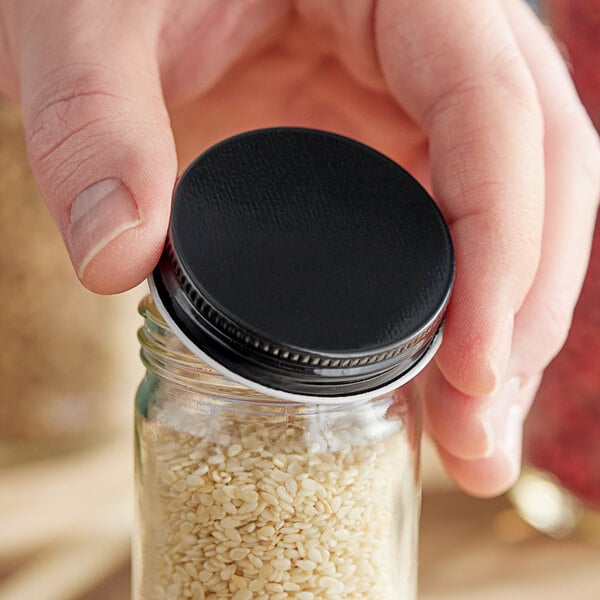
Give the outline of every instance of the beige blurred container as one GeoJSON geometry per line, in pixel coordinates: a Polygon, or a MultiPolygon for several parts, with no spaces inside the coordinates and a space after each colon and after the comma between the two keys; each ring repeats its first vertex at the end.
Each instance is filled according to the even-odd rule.
{"type": "Polygon", "coordinates": [[[14,110],[0,104],[0,280],[0,326],[4,341],[0,350],[0,461],[19,455],[80,447],[106,437],[131,422],[129,401],[141,372],[136,359],[136,305],[142,293],[136,291],[113,297],[102,297],[85,290],[76,279],[59,234],[37,190],[28,166],[19,119],[14,110]]]}

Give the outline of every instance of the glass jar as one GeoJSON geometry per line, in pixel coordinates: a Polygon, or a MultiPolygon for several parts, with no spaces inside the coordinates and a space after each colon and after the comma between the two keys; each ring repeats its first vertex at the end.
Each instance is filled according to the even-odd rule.
{"type": "Polygon", "coordinates": [[[411,600],[416,597],[417,533],[420,499],[418,468],[420,422],[417,406],[405,387],[375,400],[323,405],[284,402],[255,392],[220,375],[187,350],[165,323],[148,296],[139,307],[146,321],[139,335],[147,373],[139,389],[136,404],[136,449],[138,530],[134,550],[134,600],[160,600],[186,598],[213,600],[311,600],[319,598],[353,600],[411,600]]]}
{"type": "Polygon", "coordinates": [[[139,336],[147,372],[136,399],[138,525],[134,564],[134,599],[296,600],[415,600],[417,526],[420,495],[418,470],[419,420],[408,382],[430,361],[441,340],[441,328],[454,276],[454,259],[449,230],[427,191],[395,163],[357,142],[328,133],[294,127],[254,131],[225,140],[196,159],[178,181],[164,253],[149,279],[152,296],[140,305],[145,322],[139,336]]]}

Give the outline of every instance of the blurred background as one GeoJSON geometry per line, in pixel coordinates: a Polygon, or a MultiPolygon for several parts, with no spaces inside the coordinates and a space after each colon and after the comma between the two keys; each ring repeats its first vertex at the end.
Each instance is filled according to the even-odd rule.
{"type": "MultiPolygon", "coordinates": [[[[129,554],[133,501],[132,414],[134,392],[142,376],[135,333],[141,322],[136,307],[145,292],[144,286],[118,297],[100,297],[86,291],[77,283],[60,238],[29,173],[18,114],[10,106],[0,104],[0,327],[4,339],[0,351],[0,600],[129,600],[129,554]]],[[[428,441],[423,442],[424,488],[420,551],[420,599],[427,600],[565,599],[596,600],[600,597],[600,321],[600,245],[597,232],[592,262],[567,346],[549,368],[527,427],[524,475],[509,495],[493,500],[475,500],[458,491],[445,476],[428,441]]],[[[578,89],[595,123],[600,125],[600,3],[596,0],[550,0],[538,3],[567,54],[578,89]]]]}

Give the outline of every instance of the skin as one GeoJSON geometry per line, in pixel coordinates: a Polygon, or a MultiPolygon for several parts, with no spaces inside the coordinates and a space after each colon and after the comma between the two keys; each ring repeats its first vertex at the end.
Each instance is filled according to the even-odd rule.
{"type": "Polygon", "coordinates": [[[148,0],[140,3],[109,0],[0,0],[0,91],[20,104],[32,170],[84,285],[98,293],[115,293],[134,286],[146,277],[159,258],[167,229],[170,197],[178,169],[211,143],[242,130],[271,125],[302,125],[337,131],[376,147],[407,168],[432,192],[451,228],[457,256],[457,276],[440,353],[417,383],[425,408],[426,425],[450,474],[465,491],[482,496],[498,494],[513,483],[519,471],[522,425],[543,370],[564,343],[587,264],[600,187],[600,152],[597,137],[575,92],[563,60],[543,27],[520,0],[421,0],[336,1],[304,0],[148,0]],[[139,223],[102,240],[84,262],[69,223],[74,199],[91,185],[108,178],[122,182],[137,204],[139,223]]]}

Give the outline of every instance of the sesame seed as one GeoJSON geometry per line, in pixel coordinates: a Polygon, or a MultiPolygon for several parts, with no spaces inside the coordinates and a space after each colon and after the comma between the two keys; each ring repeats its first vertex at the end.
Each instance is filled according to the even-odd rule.
{"type": "Polygon", "coordinates": [[[316,568],[316,564],[312,561],[307,559],[303,560],[300,560],[296,562],[296,566],[302,570],[305,571],[312,571],[316,568]]]}

